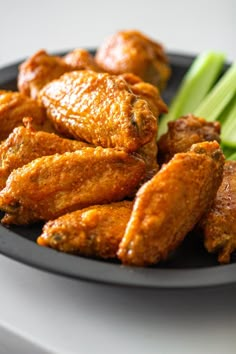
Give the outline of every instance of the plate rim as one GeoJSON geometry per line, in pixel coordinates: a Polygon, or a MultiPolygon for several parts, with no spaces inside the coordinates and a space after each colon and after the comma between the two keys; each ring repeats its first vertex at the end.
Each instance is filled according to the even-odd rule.
{"type": "MultiPolygon", "coordinates": [[[[104,261],[66,254],[52,249],[41,247],[35,243],[22,237],[12,230],[4,226],[0,225],[0,253],[19,262],[38,269],[66,277],[98,283],[123,286],[162,289],[188,289],[205,288],[228,285],[232,284],[236,282],[236,263],[215,266],[194,268],[144,268],[125,266],[118,264],[109,263],[104,261]]],[[[0,68],[0,85],[16,79],[18,67],[22,61],[18,61],[7,66],[0,68]]],[[[195,56],[184,53],[171,52],[167,53],[171,62],[176,65],[181,64],[181,66],[188,65],[194,60],[195,56]]],[[[64,55],[66,51],[53,53],[57,55],[64,55]]],[[[90,52],[94,53],[95,49],[89,49],[90,52]]]]}

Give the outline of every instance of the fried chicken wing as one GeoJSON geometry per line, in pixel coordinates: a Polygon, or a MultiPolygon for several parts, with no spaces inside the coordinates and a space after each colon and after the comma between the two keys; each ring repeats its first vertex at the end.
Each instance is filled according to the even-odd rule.
{"type": "MultiPolygon", "coordinates": [[[[79,138],[95,145],[99,145],[105,147],[114,147],[123,148],[130,152],[135,151],[140,147],[151,141],[156,134],[157,130],[157,120],[146,100],[132,92],[132,88],[123,77],[102,73],[84,70],[85,71],[76,71],[64,74],[61,78],[50,83],[40,92],[40,99],[43,105],[47,110],[47,114],[54,124],[57,130],[75,138],[79,138]]],[[[162,110],[162,106],[159,102],[159,114],[162,110]]],[[[157,89],[155,93],[161,103],[157,89]]]]}
{"type": "Polygon", "coordinates": [[[155,42],[140,32],[133,30],[127,30],[118,32],[106,39],[103,44],[99,47],[95,56],[95,60],[98,66],[102,68],[103,70],[112,74],[120,74],[130,72],[139,76],[144,80],[162,89],[165,87],[170,76],[171,72],[167,57],[162,46],[159,43],[155,42]]]}
{"type": "Polygon", "coordinates": [[[62,57],[66,64],[67,64],[72,68],[75,70],[90,70],[97,71],[97,72],[101,71],[96,64],[94,58],[88,51],[84,49],[79,48],[69,52],[66,56],[62,57]]]}
{"type": "Polygon", "coordinates": [[[154,137],[151,142],[150,142],[139,149],[138,149],[137,153],[142,157],[145,162],[146,166],[146,171],[144,179],[142,182],[142,183],[147,181],[154,176],[157,172],[159,168],[159,166],[157,162],[157,146],[156,137],[154,137]]]}
{"type": "Polygon", "coordinates": [[[236,250],[236,161],[226,161],[224,168],[223,180],[212,206],[208,213],[203,218],[201,221],[204,233],[204,243],[207,250],[212,253],[218,253],[218,261],[221,263],[229,263],[231,253],[236,250]]]}
{"type": "Polygon", "coordinates": [[[37,129],[43,129],[47,119],[46,118],[45,110],[41,107],[33,100],[25,96],[18,92],[7,91],[5,90],[0,90],[0,127],[1,125],[0,134],[0,141],[6,139],[13,129],[18,126],[23,125],[22,119],[28,116],[33,117],[33,126],[37,129]]]}
{"type": "Polygon", "coordinates": [[[205,141],[214,141],[220,142],[220,122],[207,122],[205,119],[196,117],[190,114],[168,123],[168,129],[167,133],[161,136],[158,142],[158,158],[161,163],[168,162],[176,153],[183,152],[187,152],[193,144],[199,143],[205,141]]]}
{"type": "Polygon", "coordinates": [[[29,117],[26,121],[27,127],[16,127],[9,136],[0,146],[0,190],[5,187],[6,181],[8,177],[13,170],[23,166],[24,165],[39,157],[50,155],[57,153],[61,154],[68,151],[75,151],[88,146],[88,144],[83,142],[72,140],[62,138],[54,134],[40,131],[35,131],[28,121],[29,117]]]}
{"type": "Polygon", "coordinates": [[[19,66],[18,83],[18,88],[20,92],[34,99],[36,99],[41,88],[54,79],[58,78],[64,73],[68,71],[75,70],[61,58],[57,56],[52,56],[47,54],[46,50],[40,50],[24,62],[19,66]]]}
{"type": "Polygon", "coordinates": [[[48,220],[56,218],[68,212],[97,204],[104,204],[121,200],[132,193],[143,177],[145,170],[145,162],[137,156],[128,154],[124,151],[120,151],[109,148],[108,149],[88,147],[78,151],[42,157],[35,160],[24,166],[13,171],[10,175],[7,181],[6,186],[0,193],[0,209],[6,212],[2,222],[9,224],[25,224],[39,220],[48,220]]]}
{"type": "Polygon", "coordinates": [[[176,154],[170,162],[162,167],[162,168],[152,179],[141,187],[137,194],[131,217],[119,247],[118,256],[124,264],[142,266],[156,263],[167,258],[170,253],[180,244],[187,234],[196,224],[210,205],[215,196],[222,179],[224,160],[224,156],[217,142],[204,142],[192,146],[189,152],[176,154]]]}
{"type": "Polygon", "coordinates": [[[42,246],[46,246],[65,252],[77,254],[90,257],[101,258],[115,258],[118,248],[118,246],[122,238],[132,210],[133,202],[129,201],[123,201],[104,205],[99,205],[93,206],[64,215],[57,219],[46,223],[44,227],[41,236],[37,239],[37,243],[42,246]]]}

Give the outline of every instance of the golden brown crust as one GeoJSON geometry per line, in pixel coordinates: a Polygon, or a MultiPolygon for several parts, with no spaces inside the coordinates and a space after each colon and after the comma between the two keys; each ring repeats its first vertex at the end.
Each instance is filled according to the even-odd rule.
{"type": "Polygon", "coordinates": [[[9,136],[0,146],[0,190],[5,187],[6,181],[8,177],[13,170],[23,166],[24,165],[39,157],[51,155],[57,153],[61,154],[68,151],[75,151],[88,146],[88,144],[83,142],[72,140],[62,138],[52,133],[43,132],[34,130],[27,120],[28,127],[16,127],[9,136]]]}
{"type": "Polygon", "coordinates": [[[52,121],[58,131],[73,137],[81,139],[93,144],[105,147],[114,147],[123,148],[130,152],[135,151],[140,147],[151,141],[156,134],[157,130],[157,120],[152,111],[147,101],[140,96],[135,95],[132,91],[132,87],[121,77],[104,73],[97,73],[85,70],[83,71],[76,71],[64,74],[61,78],[50,83],[41,91],[40,98],[43,105],[46,109],[49,117],[52,121]]]}
{"type": "Polygon", "coordinates": [[[5,90],[0,90],[0,141],[6,139],[13,129],[18,126],[23,125],[23,118],[28,116],[33,117],[33,126],[37,129],[43,129],[44,125],[46,121],[46,117],[45,110],[41,107],[33,100],[29,98],[18,92],[7,91],[5,90]]]}
{"type": "Polygon", "coordinates": [[[103,258],[115,258],[118,248],[118,246],[122,238],[132,210],[133,202],[129,201],[120,202],[103,205],[96,205],[64,215],[57,219],[46,223],[43,229],[43,232],[37,240],[39,245],[46,246],[65,252],[77,254],[90,257],[103,258]]]}
{"type": "Polygon", "coordinates": [[[7,224],[25,224],[39,220],[50,220],[72,211],[97,204],[104,204],[121,200],[132,193],[143,177],[145,170],[145,163],[139,158],[124,151],[120,151],[113,149],[104,149],[100,147],[94,148],[89,147],[75,152],[68,152],[61,155],[57,154],[50,156],[41,157],[18,169],[13,171],[10,175],[7,181],[6,186],[0,193],[0,209],[6,212],[5,216],[2,221],[7,224]]]}
{"type": "Polygon", "coordinates": [[[190,114],[168,123],[168,129],[167,133],[161,136],[158,142],[158,159],[160,163],[168,162],[176,153],[186,152],[190,149],[193,144],[199,143],[205,141],[216,141],[220,142],[220,122],[208,122],[204,119],[190,114]]]}
{"type": "Polygon", "coordinates": [[[160,170],[151,180],[141,187],[137,194],[131,217],[126,229],[125,234],[119,246],[118,256],[124,264],[141,266],[158,263],[156,262],[166,259],[169,254],[181,243],[186,235],[194,226],[199,220],[203,214],[210,205],[222,180],[224,157],[217,142],[207,142],[194,145],[189,152],[176,154],[171,161],[160,170]]]}
{"type": "Polygon", "coordinates": [[[133,30],[127,30],[118,32],[106,39],[102,45],[98,49],[95,58],[97,65],[107,72],[114,74],[120,74],[130,72],[139,76],[144,80],[162,89],[165,87],[170,76],[171,72],[167,57],[162,46],[159,43],[155,42],[140,32],[133,30]]]}
{"type": "Polygon", "coordinates": [[[236,161],[226,161],[224,168],[223,180],[212,206],[209,212],[205,215],[201,221],[201,226],[203,227],[204,235],[204,243],[207,250],[212,253],[218,253],[218,261],[221,263],[229,263],[231,254],[236,250],[236,161]]]}
{"type": "Polygon", "coordinates": [[[93,56],[86,50],[81,48],[77,48],[70,52],[66,55],[63,58],[63,59],[67,65],[68,64],[73,70],[86,70],[101,71],[96,64],[93,56]]]}
{"type": "Polygon", "coordinates": [[[63,59],[57,56],[52,56],[48,54],[45,50],[40,50],[30,57],[24,62],[19,66],[18,83],[18,88],[20,92],[34,99],[36,99],[41,88],[45,86],[49,82],[61,76],[65,72],[73,70],[63,59]]]}

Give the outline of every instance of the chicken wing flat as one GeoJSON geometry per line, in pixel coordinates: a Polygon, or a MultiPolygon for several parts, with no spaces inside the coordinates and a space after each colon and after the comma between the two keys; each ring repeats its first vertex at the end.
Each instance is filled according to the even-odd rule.
{"type": "Polygon", "coordinates": [[[19,66],[18,84],[18,88],[20,92],[34,99],[36,99],[41,88],[46,84],[54,79],[58,78],[64,73],[68,71],[75,70],[61,58],[57,56],[52,56],[47,54],[46,50],[40,50],[24,62],[19,66]]]}
{"type": "Polygon", "coordinates": [[[223,180],[213,204],[211,208],[201,222],[204,232],[204,241],[206,249],[210,252],[219,254],[218,259],[220,263],[229,263],[231,253],[236,250],[236,161],[226,161],[224,168],[223,180]]]}
{"type": "Polygon", "coordinates": [[[113,149],[109,149],[87,147],[75,152],[68,152],[39,158],[22,167],[15,170],[11,173],[7,181],[6,186],[0,193],[0,210],[7,212],[1,222],[8,224],[25,224],[41,220],[47,220],[54,219],[66,213],[97,204],[104,204],[121,200],[132,193],[143,177],[145,170],[145,164],[143,160],[136,156],[128,154],[124,151],[120,151],[113,149]]]}
{"type": "Polygon", "coordinates": [[[121,74],[127,72],[133,73],[139,76],[144,80],[162,89],[165,87],[170,76],[171,72],[167,57],[162,46],[159,43],[155,42],[140,32],[133,30],[128,30],[126,31],[120,31],[109,37],[104,42],[99,48],[96,54],[95,58],[97,65],[107,72],[114,74],[121,74]]]}
{"type": "Polygon", "coordinates": [[[65,57],[64,55],[63,59],[72,69],[77,70],[86,70],[101,71],[96,64],[94,58],[88,51],[84,49],[79,48],[69,52],[65,57]]]}
{"type": "Polygon", "coordinates": [[[199,143],[205,141],[214,141],[220,142],[220,122],[207,122],[205,119],[196,117],[190,114],[168,123],[168,129],[167,133],[161,136],[158,142],[158,158],[160,163],[167,162],[177,153],[182,152],[187,152],[193,144],[199,143]]]}
{"type": "Polygon", "coordinates": [[[46,246],[65,252],[72,253],[95,258],[115,258],[119,244],[122,238],[132,210],[133,202],[129,201],[123,201],[104,205],[99,205],[93,206],[64,215],[57,219],[47,222],[44,227],[42,235],[37,239],[37,243],[42,246],[46,246]]]}
{"type": "Polygon", "coordinates": [[[203,214],[210,206],[215,196],[222,179],[224,160],[224,156],[217,142],[204,142],[192,146],[190,152],[176,154],[170,162],[162,167],[162,168],[152,179],[141,187],[137,194],[131,217],[119,247],[118,256],[124,264],[141,266],[153,264],[166,259],[170,253],[179,245],[187,234],[201,218],[203,214]]]}
{"type": "Polygon", "coordinates": [[[88,144],[83,142],[72,140],[62,138],[54,134],[40,131],[35,131],[30,125],[26,127],[16,127],[7,139],[0,144],[0,190],[4,188],[8,177],[13,170],[23,166],[24,165],[39,157],[50,155],[57,153],[61,154],[68,151],[75,151],[88,146],[88,144]]]}
{"type": "MultiPolygon", "coordinates": [[[[151,141],[157,132],[157,120],[150,107],[147,101],[140,96],[135,95],[132,91],[132,86],[127,83],[123,77],[104,73],[98,73],[91,71],[84,70],[67,73],[44,87],[40,94],[40,99],[47,112],[48,116],[52,121],[58,131],[73,137],[86,141],[95,145],[99,145],[105,147],[114,147],[123,148],[130,152],[135,151],[140,147],[151,141]]],[[[158,90],[154,91],[158,96],[158,90]]],[[[161,104],[160,109],[159,114],[161,111],[161,104]]]]}
{"type": "Polygon", "coordinates": [[[37,129],[43,129],[46,122],[46,117],[45,110],[41,107],[33,100],[25,96],[18,92],[14,92],[10,91],[0,90],[0,141],[6,139],[13,129],[18,126],[23,125],[22,119],[28,116],[33,117],[33,126],[37,129]]]}

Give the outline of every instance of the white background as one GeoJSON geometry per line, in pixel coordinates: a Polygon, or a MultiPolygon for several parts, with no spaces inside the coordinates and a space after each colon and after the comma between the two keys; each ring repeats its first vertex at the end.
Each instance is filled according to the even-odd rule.
{"type": "MultiPolygon", "coordinates": [[[[83,354],[117,353],[130,354],[200,354],[236,354],[236,287],[222,288],[197,291],[161,291],[121,288],[80,282],[62,278],[35,270],[0,256],[0,354],[40,354],[48,351],[60,354],[78,353],[83,354]]],[[[168,50],[195,54],[207,49],[212,49],[225,52],[230,61],[236,59],[235,35],[236,31],[236,0],[208,0],[186,1],[156,0],[132,1],[126,0],[74,1],[44,0],[38,1],[20,0],[0,0],[0,67],[32,54],[40,48],[44,48],[51,52],[78,47],[98,47],[105,37],[121,29],[138,29],[162,43],[168,50]]]]}
{"type": "Polygon", "coordinates": [[[199,0],[195,1],[187,0],[145,0],[141,1],[123,0],[114,1],[104,0],[96,1],[66,0],[42,0],[38,1],[28,0],[0,0],[0,32],[1,36],[0,57],[0,65],[5,64],[32,54],[40,48],[44,48],[50,51],[80,47],[97,47],[109,35],[121,29],[139,29],[155,39],[161,41],[167,49],[195,53],[208,49],[224,51],[231,60],[236,58],[236,48],[235,43],[236,23],[235,19],[236,9],[236,0],[199,0]]]}

